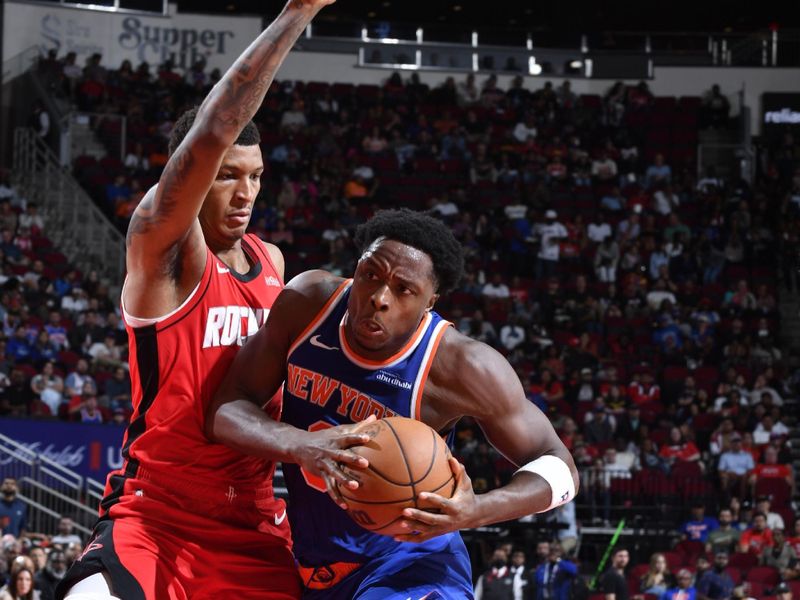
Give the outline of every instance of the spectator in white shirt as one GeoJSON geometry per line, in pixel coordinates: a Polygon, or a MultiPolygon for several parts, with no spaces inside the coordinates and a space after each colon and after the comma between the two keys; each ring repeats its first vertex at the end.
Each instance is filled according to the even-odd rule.
{"type": "Polygon", "coordinates": [[[525,329],[519,325],[517,316],[513,314],[510,315],[507,323],[501,327],[500,334],[500,340],[503,347],[510,352],[514,350],[525,341],[525,329]]]}
{"type": "Polygon", "coordinates": [[[536,224],[534,228],[534,235],[539,239],[539,250],[537,255],[536,272],[536,277],[541,280],[554,275],[560,256],[560,242],[568,237],[568,233],[564,225],[557,221],[557,213],[553,210],[547,210],[545,214],[545,222],[536,224]]]}
{"type": "Polygon", "coordinates": [[[618,172],[616,162],[608,156],[607,152],[603,151],[597,160],[596,158],[592,163],[591,173],[593,177],[602,182],[609,181],[616,178],[618,172]]]}
{"type": "Polygon", "coordinates": [[[595,216],[594,220],[587,226],[587,237],[592,241],[599,244],[603,242],[608,237],[612,236],[612,231],[611,227],[608,223],[605,216],[602,212],[598,212],[595,216]]]}
{"type": "Polygon", "coordinates": [[[526,116],[524,121],[517,123],[513,131],[513,137],[520,143],[525,143],[530,138],[536,138],[537,134],[537,129],[535,123],[535,115],[529,112],[526,116]]]}
{"type": "Polygon", "coordinates": [[[680,205],[680,200],[678,196],[671,185],[667,183],[663,188],[656,191],[653,197],[653,207],[655,211],[664,216],[671,214],[680,205]]]}
{"type": "Polygon", "coordinates": [[[482,295],[485,299],[492,300],[504,300],[510,298],[510,290],[506,284],[502,281],[502,274],[498,273],[494,273],[491,281],[485,284],[482,290],[482,295]]]}

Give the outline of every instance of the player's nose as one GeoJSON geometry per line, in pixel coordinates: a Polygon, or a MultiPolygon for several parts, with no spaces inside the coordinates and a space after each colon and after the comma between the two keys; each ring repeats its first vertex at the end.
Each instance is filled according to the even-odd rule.
{"type": "Polygon", "coordinates": [[[378,287],[372,294],[370,297],[371,305],[377,310],[384,310],[388,309],[389,303],[389,291],[387,285],[383,284],[378,287]]]}
{"type": "Polygon", "coordinates": [[[236,187],[234,196],[237,201],[243,203],[248,203],[254,201],[260,187],[259,183],[247,177],[240,179],[236,187]]]}

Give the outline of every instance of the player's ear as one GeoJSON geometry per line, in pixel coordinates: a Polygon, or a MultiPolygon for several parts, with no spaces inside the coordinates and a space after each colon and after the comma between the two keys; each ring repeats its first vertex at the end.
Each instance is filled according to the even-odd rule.
{"type": "Polygon", "coordinates": [[[433,307],[439,297],[439,294],[433,294],[429,300],[428,305],[427,303],[426,310],[428,311],[432,310],[433,307]]]}

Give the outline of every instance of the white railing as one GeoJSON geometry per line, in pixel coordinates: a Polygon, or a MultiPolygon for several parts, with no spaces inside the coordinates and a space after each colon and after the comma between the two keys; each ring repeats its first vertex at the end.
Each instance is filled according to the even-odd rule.
{"type": "Polygon", "coordinates": [[[43,533],[55,532],[59,520],[63,515],[73,519],[76,530],[86,535],[90,534],[92,526],[97,517],[98,505],[102,495],[103,486],[99,482],[82,476],[5,435],[0,434],[0,464],[2,477],[14,477],[19,482],[20,488],[19,496],[28,506],[28,530],[43,533]]]}
{"type": "Polygon", "coordinates": [[[74,160],[79,156],[86,153],[90,146],[101,147],[104,155],[124,161],[126,155],[127,141],[127,118],[123,115],[74,111],[64,115],[59,122],[59,129],[61,134],[60,151],[60,160],[62,165],[72,165],[74,160]]]}
{"type": "Polygon", "coordinates": [[[95,204],[86,192],[60,164],[56,154],[29,128],[17,128],[14,137],[13,177],[20,193],[41,207],[41,211],[46,220],[46,233],[58,250],[64,253],[71,262],[85,273],[94,270],[113,286],[118,286],[123,279],[125,267],[125,245],[123,236],[95,204]]]}

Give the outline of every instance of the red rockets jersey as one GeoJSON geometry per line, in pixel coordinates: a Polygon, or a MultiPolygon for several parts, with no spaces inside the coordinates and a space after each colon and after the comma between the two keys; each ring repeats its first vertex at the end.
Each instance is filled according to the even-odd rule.
{"type": "MultiPolygon", "coordinates": [[[[149,478],[177,488],[190,486],[200,493],[226,489],[228,495],[268,495],[275,464],[258,458],[246,456],[223,445],[209,441],[204,432],[206,410],[240,346],[265,323],[272,305],[283,286],[282,279],[275,269],[263,244],[256,236],[247,234],[241,243],[251,260],[250,272],[243,275],[231,270],[208,249],[205,269],[198,285],[180,307],[160,319],[139,319],[123,311],[129,342],[133,413],[123,440],[123,467],[109,476],[101,514],[111,507],[123,491],[124,480],[130,478],[149,478]]],[[[280,419],[280,396],[269,402],[265,410],[275,419],[280,419]]]]}

